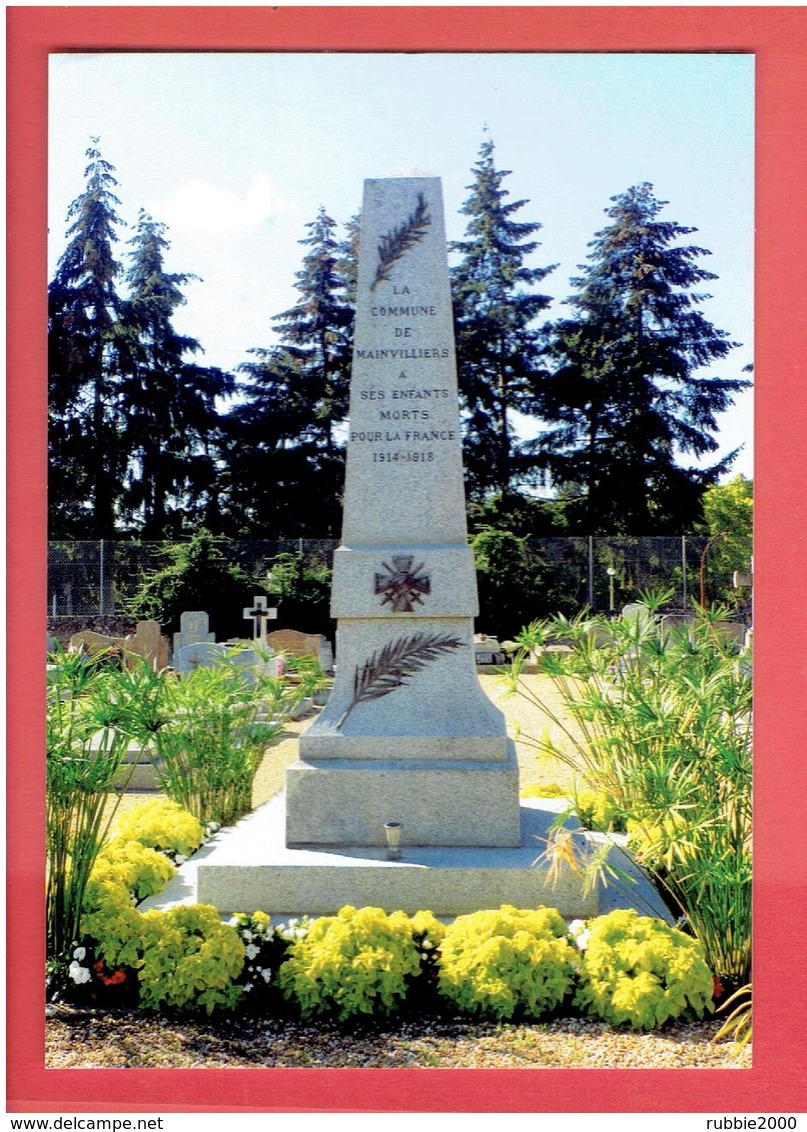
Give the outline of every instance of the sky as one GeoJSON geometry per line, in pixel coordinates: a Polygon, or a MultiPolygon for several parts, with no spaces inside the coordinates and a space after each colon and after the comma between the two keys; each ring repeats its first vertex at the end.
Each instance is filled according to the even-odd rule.
{"type": "MultiPolygon", "coordinates": [[[[271,317],[293,306],[307,225],[323,206],[340,227],[359,211],[364,178],[403,175],[434,175],[442,178],[448,240],[462,239],[466,220],[461,214],[480,146],[488,136],[494,143],[497,168],[512,171],[504,181],[510,201],[528,201],[513,218],[542,224],[531,266],[559,265],[539,288],[555,300],[547,317],[560,317],[590,240],[606,223],[610,198],[643,181],[667,204],[660,217],[698,230],[684,239],[712,252],[700,264],[715,273],[702,314],[741,345],[708,373],[735,378],[753,359],[754,59],[745,54],[195,53],[51,54],[50,62],[49,151],[49,277],[65,247],[68,204],[82,192],[89,139],[97,136],[103,157],[115,167],[120,218],[131,227],[142,208],[167,226],[166,270],[195,274],[173,322],[179,331],[200,340],[205,364],[233,369],[275,341],[271,317]]],[[[753,476],[751,391],[720,419],[718,456],[744,446],[730,473],[753,476]]],[[[122,226],[117,251],[125,265],[131,232],[122,226]]]]}

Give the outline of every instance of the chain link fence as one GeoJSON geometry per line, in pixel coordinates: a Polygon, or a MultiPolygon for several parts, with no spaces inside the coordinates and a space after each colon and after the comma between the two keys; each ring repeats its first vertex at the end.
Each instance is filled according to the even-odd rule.
{"type": "MultiPolygon", "coordinates": [[[[537,568],[548,608],[572,613],[586,607],[598,612],[617,611],[645,590],[673,590],[669,608],[684,610],[700,600],[700,577],[707,540],[704,536],[628,538],[558,537],[527,540],[527,546],[537,568]]],[[[53,617],[112,617],[125,613],[128,604],[148,577],[171,563],[171,543],[103,540],[50,542],[48,554],[48,616],[53,617]]],[[[331,566],[337,540],[292,539],[288,540],[221,540],[221,548],[260,585],[278,554],[294,554],[308,565],[331,566]]],[[[710,565],[708,577],[709,588],[731,585],[731,576],[721,577],[710,565]]]]}

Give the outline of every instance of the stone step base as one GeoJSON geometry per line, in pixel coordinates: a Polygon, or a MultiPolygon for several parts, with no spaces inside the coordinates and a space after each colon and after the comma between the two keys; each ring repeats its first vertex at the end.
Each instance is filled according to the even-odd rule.
{"type": "MultiPolygon", "coordinates": [[[[333,914],[346,904],[407,911],[429,910],[444,918],[509,903],[518,907],[552,906],[567,918],[585,918],[618,906],[638,906],[642,912],[670,919],[659,898],[635,864],[621,856],[619,863],[637,882],[621,890],[596,888],[584,894],[581,874],[564,870],[554,886],[548,878],[546,861],[536,865],[557,810],[549,800],[524,800],[521,805],[522,845],[512,848],[402,847],[401,861],[387,861],[384,848],[288,849],[285,844],[285,796],[280,795],[231,828],[220,833],[185,864],[163,892],[140,904],[141,911],[197,902],[214,905],[223,915],[261,910],[274,917],[333,914]]],[[[598,835],[574,834],[577,849],[584,850],[598,835]]]]}

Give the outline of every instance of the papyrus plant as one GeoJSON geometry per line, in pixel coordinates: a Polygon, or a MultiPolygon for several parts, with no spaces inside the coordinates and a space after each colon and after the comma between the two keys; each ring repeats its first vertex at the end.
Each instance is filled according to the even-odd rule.
{"type": "Polygon", "coordinates": [[[168,796],[204,823],[212,821],[227,826],[251,810],[253,781],[267,747],[278,737],[286,718],[305,688],[233,663],[226,658],[212,667],[199,667],[181,678],[169,675],[162,679],[159,716],[147,738],[160,787],[168,796]]]}
{"type": "Polygon", "coordinates": [[[126,777],[125,755],[130,742],[143,728],[143,712],[147,714],[153,679],[144,664],[128,669],[118,667],[117,659],[105,653],[89,658],[81,654],[59,652],[50,673],[48,686],[46,758],[46,904],[47,956],[55,961],[79,938],[81,909],[87,882],[114,815],[126,777]]]}
{"type": "Polygon", "coordinates": [[[691,624],[664,628],[649,601],[642,616],[538,621],[523,631],[509,678],[512,692],[531,698],[554,725],[554,734],[521,738],[574,769],[585,788],[606,793],[625,817],[633,849],[680,909],[702,944],[712,972],[736,984],[747,980],[750,967],[751,916],[752,692],[750,661],[714,627],[724,610],[699,610],[691,624]],[[556,712],[523,677],[523,668],[531,656],[560,692],[564,711],[556,712]],[[570,645],[568,651],[546,650],[546,643],[561,640],[570,645]]]}

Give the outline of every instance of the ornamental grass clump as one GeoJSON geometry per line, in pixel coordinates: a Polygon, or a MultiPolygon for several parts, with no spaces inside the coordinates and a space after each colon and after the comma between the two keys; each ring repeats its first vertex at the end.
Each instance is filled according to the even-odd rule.
{"type": "Polygon", "coordinates": [[[441,996],[461,1012],[504,1021],[516,1016],[533,1019],[545,1016],[560,1007],[574,989],[579,954],[568,938],[565,922],[556,910],[545,908],[533,910],[503,906],[497,911],[482,911],[458,917],[446,929],[440,946],[439,987],[441,996]]]}
{"type": "MultiPolygon", "coordinates": [[[[615,618],[555,619],[530,625],[517,640],[520,648],[508,678],[511,690],[527,697],[555,724],[556,739],[548,735],[531,740],[538,749],[574,769],[585,789],[608,796],[643,863],[702,944],[713,972],[734,985],[747,981],[750,968],[751,929],[752,685],[748,660],[714,628],[726,610],[699,610],[690,625],[663,629],[654,614],[664,596],[646,596],[645,615],[615,618]],[[551,679],[562,700],[564,713],[555,712],[520,676],[529,655],[537,655],[542,673],[551,679]],[[546,642],[560,637],[574,645],[567,653],[542,649],[546,642]]],[[[606,875],[601,858],[595,864],[606,875]]]]}
{"type": "Polygon", "coordinates": [[[340,1022],[359,1016],[388,1015],[404,1004],[410,987],[421,975],[422,939],[415,939],[429,929],[437,939],[442,928],[430,913],[420,913],[414,920],[402,912],[387,913],[376,907],[355,908],[345,905],[337,915],[316,919],[302,939],[295,941],[279,971],[278,982],[287,1000],[295,1002],[303,1017],[332,1014],[340,1022]]]}
{"type": "Polygon", "coordinates": [[[703,951],[698,941],[657,919],[639,916],[635,910],[620,909],[590,921],[580,939],[585,938],[579,984],[574,1002],[581,1010],[614,1026],[629,1025],[635,1029],[650,1030],[687,1015],[699,1018],[712,1009],[713,977],[703,958],[703,951]]]}

